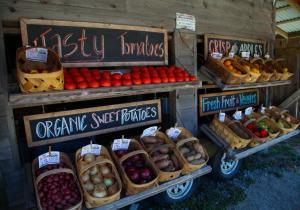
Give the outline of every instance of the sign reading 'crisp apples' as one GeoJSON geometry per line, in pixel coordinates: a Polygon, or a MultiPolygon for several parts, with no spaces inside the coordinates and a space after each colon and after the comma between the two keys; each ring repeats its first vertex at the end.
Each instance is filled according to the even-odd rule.
{"type": "Polygon", "coordinates": [[[47,113],[28,116],[24,116],[25,132],[26,132],[27,142],[29,147],[55,143],[58,142],[92,136],[105,133],[143,126],[161,122],[161,106],[159,98],[158,100],[153,100],[113,105],[66,111],[47,113]]]}

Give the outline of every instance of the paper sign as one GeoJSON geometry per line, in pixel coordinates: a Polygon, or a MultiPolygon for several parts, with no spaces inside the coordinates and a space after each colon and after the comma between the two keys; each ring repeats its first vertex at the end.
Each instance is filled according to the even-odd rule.
{"type": "Polygon", "coordinates": [[[268,55],[267,53],[265,56],[265,59],[269,59],[270,57],[269,53],[268,55]]]}
{"type": "Polygon", "coordinates": [[[170,138],[175,139],[180,135],[181,131],[181,130],[177,128],[171,127],[167,132],[167,134],[170,138]]]}
{"type": "Polygon", "coordinates": [[[229,55],[230,58],[233,58],[235,54],[234,52],[230,52],[229,55]]]}
{"type": "Polygon", "coordinates": [[[253,107],[249,107],[245,109],[245,114],[246,116],[251,115],[252,111],[253,111],[253,107]]]}
{"type": "Polygon", "coordinates": [[[127,150],[129,146],[131,140],[129,139],[115,139],[112,145],[112,149],[113,151],[120,150],[127,150]]]}
{"type": "Polygon", "coordinates": [[[233,118],[236,120],[241,120],[242,118],[242,112],[241,111],[237,111],[233,114],[233,118]]]}
{"type": "Polygon", "coordinates": [[[26,59],[34,61],[43,62],[47,62],[48,50],[44,48],[28,48],[30,49],[26,49],[26,59]]]}
{"type": "Polygon", "coordinates": [[[81,156],[85,156],[83,155],[88,154],[100,155],[101,149],[101,145],[97,144],[90,144],[88,145],[87,145],[83,147],[82,146],[81,152],[81,156]]]}
{"type": "Polygon", "coordinates": [[[223,54],[221,53],[213,52],[211,55],[214,59],[221,60],[223,56],[223,54]]]}
{"type": "Polygon", "coordinates": [[[219,113],[219,114],[218,118],[220,122],[224,122],[225,120],[225,115],[227,114],[223,113],[219,113]]]}
{"type": "Polygon", "coordinates": [[[260,58],[260,55],[258,54],[254,54],[254,58],[260,58]]]}
{"type": "Polygon", "coordinates": [[[187,29],[193,31],[195,31],[196,21],[195,17],[192,15],[184,14],[180,13],[176,13],[176,29],[187,29]]]}
{"type": "Polygon", "coordinates": [[[250,56],[250,52],[241,52],[241,57],[243,58],[247,58],[247,60],[250,56]]]}
{"type": "Polygon", "coordinates": [[[146,136],[155,136],[156,132],[158,127],[157,126],[153,126],[151,127],[150,127],[144,130],[141,136],[141,138],[145,137],[146,136]]]}
{"type": "Polygon", "coordinates": [[[260,108],[260,113],[264,114],[265,112],[265,106],[264,108],[262,104],[260,108]]]}
{"type": "Polygon", "coordinates": [[[39,168],[43,168],[41,167],[52,164],[59,164],[60,162],[60,152],[56,151],[51,151],[51,156],[49,152],[43,154],[39,156],[38,155],[39,168]]]}

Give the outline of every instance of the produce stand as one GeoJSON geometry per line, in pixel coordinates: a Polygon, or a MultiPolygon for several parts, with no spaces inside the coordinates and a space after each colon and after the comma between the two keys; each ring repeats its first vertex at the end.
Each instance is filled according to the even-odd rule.
{"type": "Polygon", "coordinates": [[[253,148],[235,149],[235,150],[230,148],[229,144],[219,136],[212,131],[207,125],[202,125],[200,128],[203,133],[207,136],[215,143],[226,151],[228,155],[227,157],[234,160],[239,160],[247,157],[256,153],[260,151],[268,148],[286,140],[295,136],[299,134],[300,132],[298,129],[282,135],[267,142],[257,146],[253,148]]]}

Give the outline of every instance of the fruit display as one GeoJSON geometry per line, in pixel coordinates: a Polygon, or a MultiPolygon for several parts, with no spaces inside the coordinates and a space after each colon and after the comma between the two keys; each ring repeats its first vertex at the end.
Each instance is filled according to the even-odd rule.
{"type": "Polygon", "coordinates": [[[230,72],[235,73],[241,75],[246,74],[246,72],[239,68],[238,67],[233,60],[229,59],[227,59],[223,61],[223,63],[230,72]]]}
{"type": "Polygon", "coordinates": [[[290,73],[288,68],[287,67],[284,59],[275,59],[273,65],[276,70],[276,78],[274,79],[279,80],[288,80],[292,75],[293,77],[293,73],[290,73]]]}
{"type": "Polygon", "coordinates": [[[141,138],[141,142],[146,151],[150,154],[151,159],[155,164],[159,171],[159,181],[161,182],[170,180],[179,176],[181,172],[183,167],[182,160],[180,156],[179,151],[177,150],[175,145],[168,141],[170,141],[167,136],[163,133],[159,131],[157,131],[155,136],[145,136],[141,138]]]}
{"type": "Polygon", "coordinates": [[[190,74],[185,70],[179,67],[173,66],[168,67],[134,67],[127,71],[122,72],[124,73],[105,70],[82,68],[79,69],[77,68],[64,69],[65,86],[63,87],[67,90],[92,88],[107,87],[130,86],[134,85],[153,84],[169,83],[182,82],[186,82],[195,81],[196,77],[190,74]]]}
{"type": "Polygon", "coordinates": [[[66,155],[60,152],[61,158],[61,163],[57,164],[52,164],[43,166],[42,168],[38,168],[38,159],[34,159],[32,166],[34,177],[34,182],[35,188],[38,207],[40,209],[47,210],[64,209],[68,210],[75,209],[81,209],[82,203],[82,196],[79,184],[78,184],[76,176],[72,169],[72,166],[70,161],[66,155]]]}
{"type": "Polygon", "coordinates": [[[257,82],[267,82],[271,79],[273,75],[273,71],[270,69],[265,67],[265,63],[263,59],[259,58],[254,58],[250,60],[250,64],[251,63],[259,70],[261,74],[257,80],[257,82]]]}
{"type": "Polygon", "coordinates": [[[135,140],[131,139],[128,149],[119,150],[111,151],[114,159],[117,165],[119,170],[122,177],[123,184],[127,195],[131,195],[145,190],[157,184],[158,178],[158,173],[156,169],[154,164],[150,160],[148,154],[144,151],[141,145],[135,140]]]}
{"type": "Polygon", "coordinates": [[[300,123],[296,118],[289,114],[290,113],[286,110],[281,110],[280,108],[272,106],[273,107],[266,108],[265,112],[268,117],[272,118],[272,116],[277,116],[277,119],[280,115],[280,118],[285,120],[286,122],[290,124],[293,129],[297,129],[300,123]]]}
{"type": "Polygon", "coordinates": [[[268,131],[269,130],[262,128],[267,126],[260,127],[261,125],[261,123],[257,123],[254,121],[255,122],[251,122],[246,125],[246,128],[252,132],[256,137],[261,138],[265,138],[269,137],[269,135],[268,131]]]}
{"type": "Polygon", "coordinates": [[[244,78],[243,82],[248,83],[253,83],[257,81],[261,74],[259,68],[258,68],[250,62],[238,56],[235,56],[236,61],[245,69],[248,74],[248,76],[244,78]]]}
{"type": "Polygon", "coordinates": [[[22,92],[28,93],[35,92],[49,91],[58,90],[63,90],[64,86],[64,77],[62,65],[60,62],[59,56],[53,51],[51,49],[41,48],[37,48],[33,47],[29,48],[22,47],[17,50],[16,55],[16,59],[17,77],[19,86],[22,92]],[[41,61],[27,59],[26,55],[26,51],[35,51],[39,49],[46,51],[47,55],[45,62],[41,61]]]}
{"type": "Polygon", "coordinates": [[[101,146],[101,151],[100,155],[90,154],[86,154],[81,157],[81,149],[77,150],[76,155],[76,161],[77,171],[79,178],[84,194],[85,204],[87,208],[92,208],[112,202],[116,200],[120,199],[120,195],[122,187],[122,184],[118,173],[113,163],[107,150],[104,146],[101,146]]]}

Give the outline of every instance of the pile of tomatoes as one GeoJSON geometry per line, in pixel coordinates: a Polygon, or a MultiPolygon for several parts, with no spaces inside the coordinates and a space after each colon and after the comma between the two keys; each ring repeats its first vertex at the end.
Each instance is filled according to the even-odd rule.
{"type": "Polygon", "coordinates": [[[195,75],[190,75],[188,72],[181,68],[174,66],[168,67],[134,67],[127,73],[115,73],[105,70],[82,68],[76,68],[64,69],[65,89],[69,90],[76,89],[96,88],[103,87],[132,86],[133,85],[152,84],[169,83],[180,82],[184,82],[195,81],[196,79],[195,75]]]}

